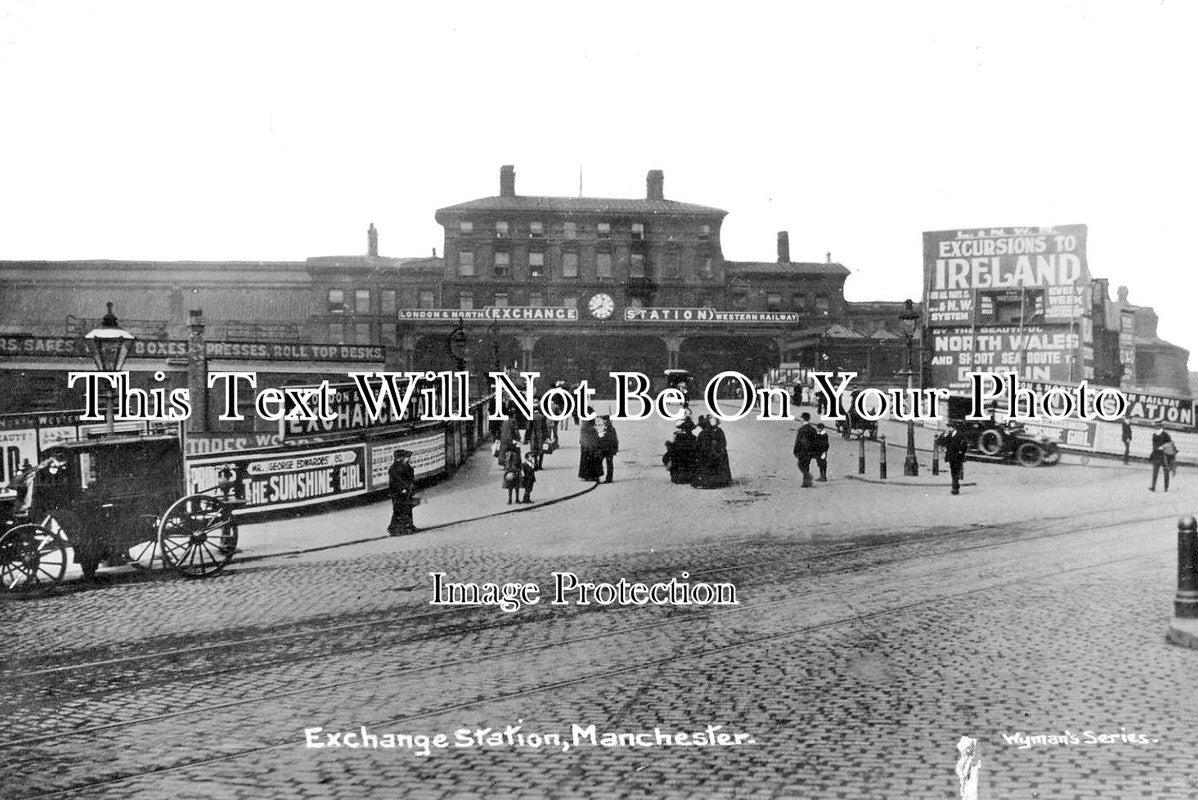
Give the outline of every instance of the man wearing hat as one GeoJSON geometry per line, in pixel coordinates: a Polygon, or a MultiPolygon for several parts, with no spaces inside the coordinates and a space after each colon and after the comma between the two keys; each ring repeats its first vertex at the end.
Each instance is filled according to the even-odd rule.
{"type": "Polygon", "coordinates": [[[801,488],[812,488],[814,484],[810,469],[811,459],[817,455],[817,438],[815,429],[811,423],[811,415],[804,411],[801,415],[802,423],[798,430],[793,448],[793,452],[802,475],[802,481],[801,488]]]}
{"type": "Polygon", "coordinates": [[[410,463],[411,452],[404,449],[396,449],[389,473],[390,486],[389,490],[393,505],[393,514],[388,530],[389,535],[396,536],[414,533],[420,530],[413,525],[413,508],[416,504],[414,470],[410,463]]]}

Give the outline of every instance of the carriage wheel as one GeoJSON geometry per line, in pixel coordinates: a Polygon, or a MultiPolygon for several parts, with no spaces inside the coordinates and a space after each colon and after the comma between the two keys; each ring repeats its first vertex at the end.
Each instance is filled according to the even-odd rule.
{"type": "Polygon", "coordinates": [[[0,590],[13,591],[52,586],[59,582],[65,573],[68,557],[64,541],[52,531],[36,524],[24,524],[11,529],[0,538],[0,590]]]}
{"type": "Polygon", "coordinates": [[[1028,467],[1037,467],[1044,461],[1044,453],[1040,446],[1034,443],[1029,442],[1025,442],[1017,449],[1017,459],[1020,465],[1028,467]]]}
{"type": "Polygon", "coordinates": [[[998,429],[989,429],[982,432],[978,439],[977,446],[978,450],[983,454],[989,456],[997,456],[1001,454],[1004,448],[1005,443],[1003,434],[998,429]]]}
{"type": "Polygon", "coordinates": [[[141,570],[150,570],[163,564],[158,545],[158,529],[160,520],[157,516],[147,514],[136,517],[132,522],[138,528],[125,540],[133,542],[125,551],[128,565],[141,570]]]}
{"type": "Polygon", "coordinates": [[[227,513],[223,504],[209,495],[195,494],[180,498],[163,514],[158,529],[158,545],[164,564],[175,569],[186,578],[208,577],[219,572],[231,559],[237,547],[238,531],[237,524],[227,513]]]}
{"type": "Polygon", "coordinates": [[[78,515],[71,511],[64,509],[55,509],[48,512],[41,523],[42,527],[55,534],[62,539],[67,547],[71,546],[70,536],[83,530],[83,524],[78,515]]]}

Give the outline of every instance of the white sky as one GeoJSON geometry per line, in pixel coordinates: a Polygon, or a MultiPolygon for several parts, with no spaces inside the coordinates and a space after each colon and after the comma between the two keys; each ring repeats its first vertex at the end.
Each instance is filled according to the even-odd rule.
{"type": "Polygon", "coordinates": [[[577,195],[580,164],[588,196],[641,197],[648,169],[664,169],[666,197],[725,208],[724,254],[734,260],[773,260],[777,230],[789,230],[792,259],[822,261],[827,251],[852,270],[846,293],[853,300],[919,297],[922,230],[1086,223],[1091,273],[1131,287],[1130,301],[1158,309],[1161,335],[1198,355],[1197,283],[1184,240],[1198,218],[1194,78],[1198,73],[1198,4],[1191,2],[1020,2],[618,3],[478,3],[120,2],[0,2],[0,259],[302,259],[309,256],[365,252],[365,227],[374,221],[385,256],[420,256],[442,246],[435,208],[498,193],[498,166],[515,164],[520,194],[577,195]]]}

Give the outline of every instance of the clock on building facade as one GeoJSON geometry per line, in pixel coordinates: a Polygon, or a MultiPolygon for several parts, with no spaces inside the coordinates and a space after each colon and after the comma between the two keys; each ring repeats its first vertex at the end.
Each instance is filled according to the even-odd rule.
{"type": "Polygon", "coordinates": [[[611,296],[605,293],[597,293],[590,298],[588,302],[588,309],[593,317],[599,319],[607,319],[613,314],[614,308],[614,302],[611,296]]]}

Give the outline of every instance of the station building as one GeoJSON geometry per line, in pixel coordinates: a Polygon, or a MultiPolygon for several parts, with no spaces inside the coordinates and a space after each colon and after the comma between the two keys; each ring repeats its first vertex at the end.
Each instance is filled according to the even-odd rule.
{"type": "Polygon", "coordinates": [[[444,228],[444,270],[440,308],[404,308],[399,311],[399,341],[405,361],[417,369],[447,369],[458,358],[478,370],[513,367],[542,372],[549,378],[605,386],[611,371],[640,371],[659,380],[665,369],[686,369],[702,380],[727,369],[757,378],[786,359],[813,355],[828,325],[845,317],[844,283],[850,271],[835,262],[792,262],[787,233],[778,233],[777,259],[766,262],[726,260],[720,243],[725,210],[666,198],[663,172],[650,170],[642,198],[555,197],[517,194],[514,166],[500,169],[499,194],[438,209],[435,220],[444,228]],[[455,333],[461,345],[455,354],[444,343],[455,333]]]}

